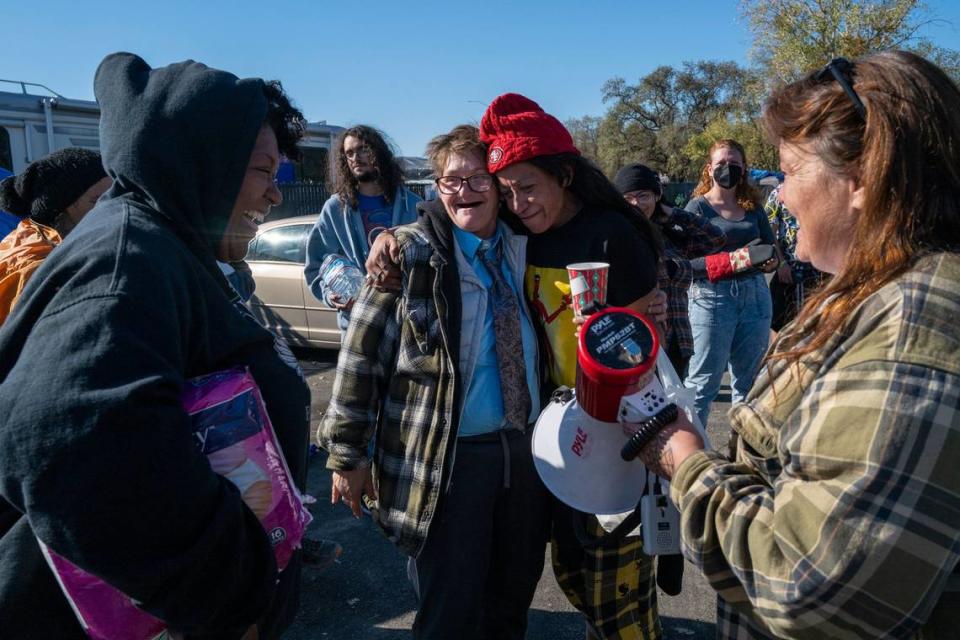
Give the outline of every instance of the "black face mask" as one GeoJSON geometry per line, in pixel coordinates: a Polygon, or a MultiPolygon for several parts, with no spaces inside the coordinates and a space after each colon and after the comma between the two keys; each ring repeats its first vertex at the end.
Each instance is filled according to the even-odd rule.
{"type": "Polygon", "coordinates": [[[713,179],[719,186],[725,189],[731,189],[739,183],[743,175],[743,168],[737,165],[728,164],[717,167],[713,172],[713,179]]]}

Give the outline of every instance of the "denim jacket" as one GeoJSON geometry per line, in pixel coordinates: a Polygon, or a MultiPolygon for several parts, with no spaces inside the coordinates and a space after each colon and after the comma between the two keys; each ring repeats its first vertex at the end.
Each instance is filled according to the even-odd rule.
{"type": "MultiPolygon", "coordinates": [[[[307,246],[307,257],[304,273],[307,283],[315,297],[328,306],[332,306],[327,298],[319,271],[324,259],[331,253],[343,256],[365,273],[364,265],[369,251],[367,236],[359,211],[341,202],[340,197],[335,194],[326,201],[308,239],[307,246]]],[[[400,187],[393,198],[393,211],[391,227],[414,222],[417,216],[416,207],[421,198],[410,190],[400,187]]],[[[338,323],[341,330],[345,330],[350,314],[340,311],[338,315],[338,323]]]]}

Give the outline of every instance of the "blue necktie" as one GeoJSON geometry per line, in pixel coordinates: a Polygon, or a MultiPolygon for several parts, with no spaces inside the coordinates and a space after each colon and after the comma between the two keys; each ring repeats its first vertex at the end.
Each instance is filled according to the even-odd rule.
{"type": "Polygon", "coordinates": [[[529,391],[527,386],[525,364],[520,324],[520,313],[516,296],[504,276],[500,268],[500,244],[490,253],[489,242],[483,241],[478,249],[477,255],[492,277],[493,283],[490,293],[492,304],[497,358],[499,367],[500,385],[504,408],[504,415],[508,428],[525,429],[527,425],[531,407],[529,391]]]}

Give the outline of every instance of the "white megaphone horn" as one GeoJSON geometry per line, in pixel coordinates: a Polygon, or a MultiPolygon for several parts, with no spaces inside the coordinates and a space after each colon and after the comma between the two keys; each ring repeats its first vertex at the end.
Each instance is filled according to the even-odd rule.
{"type": "Polygon", "coordinates": [[[546,487],[561,501],[579,511],[599,515],[619,514],[635,508],[643,493],[646,483],[646,468],[639,461],[622,459],[621,451],[628,440],[619,421],[622,417],[631,421],[655,415],[668,404],[663,388],[655,375],[659,343],[655,327],[648,318],[626,308],[608,308],[590,316],[581,328],[578,353],[576,393],[557,394],[538,418],[532,442],[535,466],[546,487]]]}

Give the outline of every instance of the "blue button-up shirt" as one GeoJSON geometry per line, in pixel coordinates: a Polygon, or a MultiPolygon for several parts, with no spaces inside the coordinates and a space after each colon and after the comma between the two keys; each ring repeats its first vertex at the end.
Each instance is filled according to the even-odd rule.
{"type": "MultiPolygon", "coordinates": [[[[459,249],[473,269],[481,283],[488,292],[479,354],[469,386],[466,392],[459,429],[459,436],[470,436],[493,432],[505,427],[493,315],[492,292],[493,279],[476,252],[483,242],[488,243],[493,252],[502,239],[499,223],[495,234],[490,240],[484,240],[473,234],[453,226],[454,236],[459,249]]],[[[531,400],[530,422],[538,415],[538,394],[536,364],[536,336],[529,318],[521,311],[520,322],[527,383],[531,400]]],[[[499,262],[502,273],[517,297],[518,308],[525,304],[522,295],[517,289],[508,262],[505,257],[499,262]]]]}

